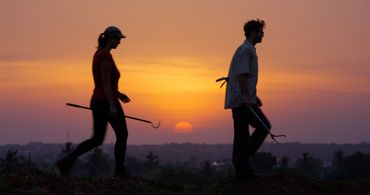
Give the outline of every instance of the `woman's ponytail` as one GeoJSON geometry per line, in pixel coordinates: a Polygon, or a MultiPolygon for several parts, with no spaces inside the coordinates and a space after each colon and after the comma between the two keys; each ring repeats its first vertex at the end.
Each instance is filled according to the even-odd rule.
{"type": "Polygon", "coordinates": [[[97,49],[100,49],[105,47],[106,43],[106,39],[104,35],[104,33],[101,33],[99,37],[98,38],[98,45],[97,49]]]}

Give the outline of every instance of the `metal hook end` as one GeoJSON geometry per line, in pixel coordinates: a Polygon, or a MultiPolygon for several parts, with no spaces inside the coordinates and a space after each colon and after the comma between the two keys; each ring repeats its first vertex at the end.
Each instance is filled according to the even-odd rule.
{"type": "Polygon", "coordinates": [[[158,129],[160,126],[160,122],[161,122],[160,120],[156,126],[151,122],[151,126],[155,129],[158,129]]]}
{"type": "Polygon", "coordinates": [[[286,135],[282,134],[280,135],[273,135],[273,137],[286,137],[286,135]]]}
{"type": "Polygon", "coordinates": [[[221,89],[228,80],[228,77],[223,77],[216,80],[216,82],[218,82],[223,81],[223,82],[220,87],[221,89]]]}
{"type": "Polygon", "coordinates": [[[273,140],[278,144],[280,143],[274,138],[277,137],[286,137],[286,135],[281,134],[283,135],[278,135],[270,134],[271,139],[273,140]]]}
{"type": "Polygon", "coordinates": [[[223,80],[228,81],[228,77],[223,77],[218,79],[217,78],[216,82],[223,81],[223,80]]]}

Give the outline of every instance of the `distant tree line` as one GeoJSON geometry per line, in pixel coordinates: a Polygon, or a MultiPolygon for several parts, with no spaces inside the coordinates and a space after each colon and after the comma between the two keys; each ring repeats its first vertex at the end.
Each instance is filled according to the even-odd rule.
{"type": "MultiPolygon", "coordinates": [[[[331,164],[325,166],[320,159],[313,157],[307,152],[302,153],[300,158],[293,162],[286,156],[279,159],[268,152],[260,152],[253,156],[251,162],[255,169],[263,175],[284,174],[303,174],[307,176],[324,180],[351,181],[370,182],[370,154],[366,154],[359,152],[346,156],[342,150],[339,150],[334,152],[331,164]]],[[[199,161],[194,156],[185,161],[181,161],[174,163],[160,164],[160,156],[149,150],[142,160],[132,156],[126,156],[126,165],[131,175],[165,182],[169,182],[181,184],[194,184],[198,185],[215,182],[222,180],[233,178],[233,167],[230,159],[221,159],[213,162],[206,160],[199,161]]],[[[72,171],[74,176],[93,177],[109,176],[113,175],[113,169],[115,161],[105,154],[101,148],[96,148],[78,160],[75,164],[72,171]]],[[[55,167],[53,163],[37,162],[31,162],[31,156],[26,157],[19,155],[17,149],[9,149],[0,156],[0,175],[7,175],[18,169],[27,168],[35,168],[47,171],[56,172],[55,167]]],[[[70,153],[75,148],[71,142],[60,146],[60,151],[56,158],[62,158],[70,153]]]]}

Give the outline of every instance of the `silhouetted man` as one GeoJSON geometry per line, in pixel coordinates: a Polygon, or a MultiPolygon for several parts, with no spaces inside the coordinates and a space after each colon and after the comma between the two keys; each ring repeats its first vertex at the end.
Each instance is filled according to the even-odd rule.
{"type": "Polygon", "coordinates": [[[268,134],[267,130],[262,125],[250,109],[252,108],[269,129],[271,129],[270,123],[259,107],[263,105],[259,99],[258,99],[256,90],[258,78],[258,59],[255,46],[257,43],[261,43],[264,36],[264,30],[265,24],[263,20],[256,19],[258,20],[251,20],[244,24],[244,29],[246,40],[239,46],[234,55],[229,69],[228,78],[229,85],[227,85],[225,103],[225,109],[232,109],[232,115],[234,123],[233,163],[234,165],[237,179],[245,179],[257,176],[255,172],[250,165],[249,158],[256,153],[259,148],[268,134]],[[255,130],[251,136],[249,130],[249,125],[253,126],[255,130]]]}

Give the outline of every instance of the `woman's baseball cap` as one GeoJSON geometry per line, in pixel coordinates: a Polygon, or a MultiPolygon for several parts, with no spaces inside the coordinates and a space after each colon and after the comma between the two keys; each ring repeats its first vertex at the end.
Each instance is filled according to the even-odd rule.
{"type": "Polygon", "coordinates": [[[122,34],[121,30],[118,28],[114,26],[110,26],[106,28],[104,32],[104,35],[109,37],[113,37],[126,38],[126,36],[122,34]]]}

